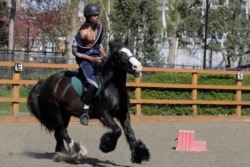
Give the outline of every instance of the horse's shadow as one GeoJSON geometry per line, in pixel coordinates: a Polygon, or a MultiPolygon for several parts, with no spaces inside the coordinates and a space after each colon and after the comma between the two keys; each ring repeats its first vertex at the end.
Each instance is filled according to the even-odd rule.
{"type": "MultiPolygon", "coordinates": [[[[67,160],[64,161],[65,163],[77,165],[79,164],[83,165],[81,164],[88,164],[95,167],[104,167],[112,165],[112,166],[129,167],[131,166],[126,166],[117,164],[112,162],[108,160],[105,161],[90,157],[87,157],[79,161],[67,160]]],[[[29,152],[25,152],[24,155],[25,155],[32,158],[39,159],[47,159],[52,160],[56,154],[57,153],[39,153],[29,152]]]]}

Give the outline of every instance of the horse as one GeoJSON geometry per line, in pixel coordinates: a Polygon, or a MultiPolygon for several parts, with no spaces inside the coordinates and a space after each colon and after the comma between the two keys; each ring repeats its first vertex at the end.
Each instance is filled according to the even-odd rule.
{"type": "MultiPolygon", "coordinates": [[[[96,75],[100,85],[102,87],[96,95],[90,107],[89,118],[97,118],[105,126],[111,129],[111,131],[104,133],[100,139],[100,143],[99,148],[104,154],[115,150],[118,140],[121,135],[123,129],[125,136],[131,152],[131,162],[140,164],[143,161],[149,161],[150,157],[149,151],[145,144],[140,140],[136,139],[134,132],[131,126],[129,107],[129,97],[126,85],[126,80],[127,74],[131,74],[135,77],[140,77],[142,74],[142,65],[136,58],[126,44],[122,42],[118,43],[111,42],[109,45],[109,56],[108,58],[101,68],[96,70],[96,75]]],[[[67,131],[71,116],[80,117],[83,108],[84,98],[73,88],[71,79],[76,75],[79,79],[84,77],[79,72],[67,70],[53,74],[46,79],[39,80],[37,84],[33,86],[29,93],[27,101],[27,106],[29,110],[49,132],[54,132],[56,143],[55,152],[72,152],[72,155],[79,154],[78,156],[85,157],[88,153],[85,147],[73,140],[69,135],[67,131]],[[68,149],[65,148],[64,141],[68,144],[68,149]]],[[[84,85],[84,78],[82,84],[84,85]]]]}

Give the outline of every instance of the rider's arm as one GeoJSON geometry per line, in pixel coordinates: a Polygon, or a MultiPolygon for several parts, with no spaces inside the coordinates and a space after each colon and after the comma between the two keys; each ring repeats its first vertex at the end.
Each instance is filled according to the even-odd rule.
{"type": "Polygon", "coordinates": [[[101,29],[101,33],[99,38],[97,42],[97,47],[102,57],[106,58],[107,56],[107,54],[104,49],[102,45],[103,30],[104,29],[101,29]]]}
{"type": "Polygon", "coordinates": [[[77,44],[75,40],[74,40],[72,44],[72,54],[77,57],[81,58],[81,52],[80,54],[77,50],[77,44]]]}
{"type": "Polygon", "coordinates": [[[99,49],[99,50],[101,54],[102,57],[106,58],[107,56],[107,55],[103,47],[102,47],[100,48],[99,49]]]}
{"type": "Polygon", "coordinates": [[[93,62],[96,61],[94,59],[95,57],[90,56],[86,54],[81,54],[81,57],[80,58],[93,62]]]}
{"type": "Polygon", "coordinates": [[[78,52],[77,49],[77,44],[75,40],[72,45],[72,53],[73,55],[82,59],[83,59],[93,62],[97,62],[97,63],[101,62],[102,58],[100,57],[93,57],[83,53],[78,52]]]}

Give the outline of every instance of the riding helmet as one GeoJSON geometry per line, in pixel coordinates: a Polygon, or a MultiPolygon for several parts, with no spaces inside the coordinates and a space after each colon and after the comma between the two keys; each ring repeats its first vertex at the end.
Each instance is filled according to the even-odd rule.
{"type": "Polygon", "coordinates": [[[87,4],[84,8],[84,15],[85,17],[93,15],[99,15],[100,13],[100,9],[98,5],[94,4],[87,4]]]}

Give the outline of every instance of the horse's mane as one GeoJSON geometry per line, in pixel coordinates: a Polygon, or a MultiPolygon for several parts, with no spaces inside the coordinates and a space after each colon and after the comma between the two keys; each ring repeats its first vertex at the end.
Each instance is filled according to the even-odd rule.
{"type": "MultiPolygon", "coordinates": [[[[114,59],[117,59],[117,52],[123,47],[127,47],[124,43],[117,41],[112,41],[110,42],[109,43],[109,47],[108,58],[102,67],[95,69],[96,76],[98,79],[98,81],[104,83],[102,84],[106,84],[110,79],[114,77],[118,69],[116,67],[114,61],[117,61],[114,59]]],[[[121,74],[120,72],[119,74],[121,74]]]]}
{"type": "Polygon", "coordinates": [[[97,71],[96,72],[102,71],[104,72],[109,70],[107,69],[112,69],[114,64],[113,62],[115,61],[113,60],[117,58],[115,57],[117,52],[119,51],[119,49],[126,46],[124,43],[117,41],[112,41],[110,42],[109,43],[109,47],[108,58],[104,63],[104,64],[101,68],[97,68],[97,71]]]}
{"type": "Polygon", "coordinates": [[[120,41],[122,40],[113,40],[109,42],[109,55],[113,55],[116,51],[118,51],[119,48],[123,47],[127,47],[128,46],[127,42],[123,43],[123,42],[120,41]]]}
{"type": "Polygon", "coordinates": [[[109,57],[106,63],[105,62],[106,68],[108,67],[109,69],[111,65],[112,67],[114,59],[117,59],[116,55],[119,50],[123,47],[127,47],[127,45],[120,41],[114,40],[112,41],[110,41],[109,44],[109,48],[108,57],[109,57]]]}

